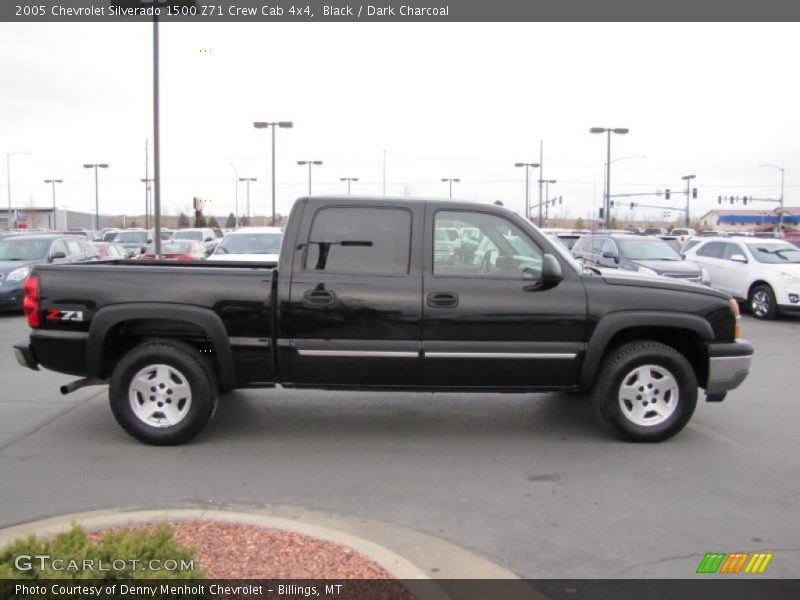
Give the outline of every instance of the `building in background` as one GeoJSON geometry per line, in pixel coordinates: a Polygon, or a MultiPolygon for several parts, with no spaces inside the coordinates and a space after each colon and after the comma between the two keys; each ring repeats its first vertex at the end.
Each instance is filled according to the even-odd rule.
{"type": "MultiPolygon", "coordinates": [[[[726,232],[765,231],[776,231],[778,227],[780,216],[778,209],[744,209],[740,210],[728,209],[715,209],[708,212],[700,218],[701,229],[716,230],[726,232]]],[[[800,231],[800,208],[785,207],[783,217],[784,231],[800,231]]]]}

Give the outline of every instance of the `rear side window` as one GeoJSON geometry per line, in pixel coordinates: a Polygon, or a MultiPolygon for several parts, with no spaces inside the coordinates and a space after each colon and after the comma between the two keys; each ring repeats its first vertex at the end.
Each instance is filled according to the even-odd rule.
{"type": "Polygon", "coordinates": [[[409,273],[412,217],[408,210],[389,208],[339,207],[322,209],[315,216],[310,233],[304,267],[305,270],[349,274],[404,275],[409,273]]]}
{"type": "Polygon", "coordinates": [[[713,258],[722,258],[726,244],[725,242],[708,242],[696,251],[696,255],[713,258]]]}
{"type": "Polygon", "coordinates": [[[595,237],[592,242],[591,251],[594,254],[600,254],[604,239],[605,238],[595,237]]]}

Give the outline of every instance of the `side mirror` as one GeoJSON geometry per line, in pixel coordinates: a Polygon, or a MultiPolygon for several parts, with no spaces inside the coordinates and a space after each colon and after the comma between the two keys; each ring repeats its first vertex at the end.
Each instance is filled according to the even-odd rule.
{"type": "Polygon", "coordinates": [[[51,263],[54,260],[59,259],[63,259],[67,257],[67,254],[63,251],[58,251],[51,254],[50,259],[51,263]]]}
{"type": "Polygon", "coordinates": [[[619,258],[617,254],[615,252],[611,251],[607,251],[603,252],[602,257],[608,259],[612,259],[616,262],[619,262],[619,258]]]}
{"type": "Polygon", "coordinates": [[[543,283],[553,285],[557,284],[564,279],[561,266],[557,259],[551,254],[544,254],[543,258],[541,275],[543,283]]]}
{"type": "Polygon", "coordinates": [[[730,257],[730,261],[742,263],[746,263],[748,262],[745,256],[741,254],[735,254],[730,257]]]}
{"type": "Polygon", "coordinates": [[[210,237],[206,237],[204,241],[207,243],[208,242],[213,242],[215,238],[210,237]]]}

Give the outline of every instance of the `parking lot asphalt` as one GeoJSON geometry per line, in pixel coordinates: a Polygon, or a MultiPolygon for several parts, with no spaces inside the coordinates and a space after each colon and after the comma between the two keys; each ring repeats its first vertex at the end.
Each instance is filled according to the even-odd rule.
{"type": "MultiPolygon", "coordinates": [[[[55,373],[30,371],[17,365],[10,346],[28,335],[23,317],[3,314],[0,319],[0,527],[66,513],[122,507],[265,506],[292,508],[406,528],[450,542],[527,578],[692,577],[706,552],[769,551],[775,553],[764,577],[800,577],[800,512],[798,468],[800,408],[796,386],[799,319],[760,322],[743,316],[743,335],[757,350],[750,377],[720,405],[700,402],[691,424],[674,439],[655,445],[628,444],[609,438],[596,422],[586,398],[572,395],[376,393],[276,390],[237,391],[223,398],[214,420],[192,444],[170,448],[147,447],[130,438],[114,423],[103,387],[86,388],[62,397],[57,387],[73,378],[55,373]]],[[[435,555],[418,565],[436,577],[435,555]]]]}

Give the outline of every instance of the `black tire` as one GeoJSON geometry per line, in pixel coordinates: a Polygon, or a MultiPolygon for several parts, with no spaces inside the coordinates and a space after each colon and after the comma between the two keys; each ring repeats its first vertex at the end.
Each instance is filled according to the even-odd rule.
{"type": "Polygon", "coordinates": [[[592,391],[592,404],[599,420],[621,438],[633,442],[658,442],[672,437],[686,425],[695,410],[697,399],[697,379],[694,371],[685,357],[673,348],[654,341],[637,341],[623,345],[609,354],[601,365],[597,381],[592,391]]]}
{"type": "Polygon", "coordinates": [[[771,287],[765,283],[754,287],[751,291],[748,300],[748,305],[752,315],[756,318],[768,320],[776,318],[778,314],[778,309],[775,295],[771,287]]]}
{"type": "Polygon", "coordinates": [[[119,425],[129,434],[145,444],[164,446],[181,444],[196,436],[214,415],[219,397],[217,376],[196,350],[187,344],[169,340],[157,340],[143,343],[126,353],[113,370],[109,388],[109,400],[112,411],[119,425]],[[151,386],[153,386],[142,392],[143,386],[151,386]]]}

